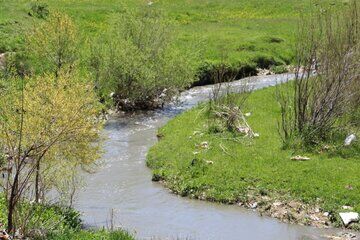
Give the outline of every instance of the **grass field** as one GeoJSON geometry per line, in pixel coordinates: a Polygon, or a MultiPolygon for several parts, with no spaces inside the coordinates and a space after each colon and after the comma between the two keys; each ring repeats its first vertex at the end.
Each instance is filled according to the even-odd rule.
{"type": "MultiPolygon", "coordinates": [[[[251,0],[181,0],[177,1],[167,0],[153,2],[151,7],[160,9],[172,24],[177,35],[177,43],[180,49],[195,45],[202,53],[201,62],[208,62],[212,63],[222,60],[235,67],[244,64],[266,67],[270,64],[289,64],[293,59],[292,47],[294,42],[294,34],[296,30],[296,20],[302,12],[307,12],[313,1],[309,0],[251,0]]],[[[40,2],[46,2],[49,6],[50,11],[58,10],[69,14],[74,20],[81,32],[83,38],[90,38],[100,32],[107,27],[109,20],[114,13],[121,12],[125,8],[134,8],[149,7],[146,0],[130,0],[126,1],[114,0],[49,0],[40,2]]],[[[0,0],[0,51],[14,51],[21,45],[21,40],[25,33],[39,20],[28,15],[31,7],[30,1],[20,0],[0,0]]],[[[335,0],[324,0],[316,2],[332,3],[341,1],[335,0]]]]}
{"type": "Polygon", "coordinates": [[[277,122],[280,118],[279,107],[275,98],[275,88],[268,88],[253,93],[247,101],[246,112],[253,113],[247,120],[255,131],[261,136],[252,140],[242,140],[238,137],[238,142],[234,141],[234,134],[229,132],[211,133],[208,129],[208,119],[204,106],[200,106],[181,115],[172,120],[164,127],[159,130],[159,135],[163,137],[150,151],[148,157],[148,164],[157,180],[164,180],[165,185],[178,194],[206,200],[229,203],[248,202],[252,195],[266,195],[271,197],[272,201],[278,200],[294,200],[313,205],[319,205],[324,212],[336,213],[342,210],[342,206],[352,206],[356,211],[360,211],[360,183],[359,144],[354,150],[355,154],[350,157],[344,157],[326,152],[320,153],[311,153],[297,152],[282,149],[282,143],[277,128],[277,122]],[[305,162],[290,161],[291,157],[299,154],[307,156],[312,159],[305,162]],[[201,142],[206,142],[210,145],[208,150],[197,147],[201,142]],[[199,153],[194,155],[194,151],[199,153]]]}

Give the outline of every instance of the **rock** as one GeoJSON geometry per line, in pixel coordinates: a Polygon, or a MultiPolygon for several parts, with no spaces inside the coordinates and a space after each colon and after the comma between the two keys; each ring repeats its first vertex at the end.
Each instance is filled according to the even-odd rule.
{"type": "Polygon", "coordinates": [[[291,158],[291,160],[296,161],[306,161],[310,160],[310,158],[303,156],[297,155],[299,156],[295,156],[291,158]]]}
{"type": "Polygon", "coordinates": [[[292,208],[292,209],[296,209],[297,210],[301,209],[302,205],[301,207],[301,203],[294,201],[290,201],[288,204],[288,206],[292,208]]]}
{"type": "Polygon", "coordinates": [[[0,240],[9,240],[10,238],[10,237],[6,231],[5,230],[1,230],[3,231],[0,231],[0,240]]]}
{"type": "Polygon", "coordinates": [[[265,69],[257,68],[258,75],[257,73],[258,76],[272,75],[275,74],[271,71],[267,69],[265,69]]]}
{"type": "Polygon", "coordinates": [[[320,218],[314,215],[310,215],[310,219],[314,221],[319,221],[320,219],[320,218]]]}
{"type": "Polygon", "coordinates": [[[325,217],[329,217],[330,213],[328,212],[324,212],[323,215],[325,217]]]}
{"type": "Polygon", "coordinates": [[[351,233],[339,233],[338,235],[324,236],[325,237],[327,238],[325,239],[334,240],[356,240],[357,238],[357,236],[355,234],[351,233]]]}
{"type": "Polygon", "coordinates": [[[352,143],[353,142],[356,140],[356,135],[354,134],[349,135],[347,138],[346,138],[344,142],[344,146],[350,146],[352,143]]]}
{"type": "Polygon", "coordinates": [[[256,209],[258,207],[258,203],[256,202],[252,202],[254,203],[250,203],[249,205],[251,209],[256,209]]]}
{"type": "Polygon", "coordinates": [[[114,92],[111,92],[109,96],[112,98],[116,95],[115,94],[114,92]]]}
{"type": "Polygon", "coordinates": [[[358,222],[359,220],[359,214],[355,212],[343,212],[338,214],[340,215],[340,216],[345,226],[348,226],[350,223],[354,222],[358,222]]]}

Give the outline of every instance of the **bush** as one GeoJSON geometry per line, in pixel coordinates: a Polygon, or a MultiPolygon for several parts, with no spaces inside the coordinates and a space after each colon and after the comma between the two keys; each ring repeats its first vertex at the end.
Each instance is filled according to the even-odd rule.
{"type": "Polygon", "coordinates": [[[48,17],[49,13],[48,5],[46,3],[35,1],[37,2],[32,2],[30,5],[30,10],[28,14],[31,16],[38,17],[36,18],[44,19],[48,17]]]}
{"type": "Polygon", "coordinates": [[[295,138],[299,137],[305,146],[314,146],[323,141],[328,141],[334,137],[343,135],[350,121],[343,121],[348,113],[354,113],[360,103],[359,99],[360,65],[360,8],[355,0],[339,12],[334,9],[316,9],[315,13],[302,20],[299,31],[297,51],[297,67],[296,78],[293,84],[293,88],[286,94],[280,92],[279,97],[282,112],[281,133],[286,145],[295,138]],[[343,134],[335,134],[340,130],[343,134]]]}
{"type": "Polygon", "coordinates": [[[193,81],[195,74],[195,67],[191,64],[194,55],[189,53],[181,52],[175,48],[172,33],[167,22],[163,20],[160,14],[151,8],[147,8],[142,12],[132,12],[128,11],[115,17],[110,31],[99,39],[100,44],[93,46],[92,57],[91,55],[90,66],[97,87],[101,96],[104,101],[110,100],[109,94],[111,94],[117,107],[124,110],[146,109],[159,107],[171,100],[178,91],[188,86],[193,81]]]}

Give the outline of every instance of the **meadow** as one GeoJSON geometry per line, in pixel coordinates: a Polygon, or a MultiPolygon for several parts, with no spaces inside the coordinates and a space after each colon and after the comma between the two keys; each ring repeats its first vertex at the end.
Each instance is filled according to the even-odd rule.
{"type": "MultiPolygon", "coordinates": [[[[160,141],[150,151],[148,157],[148,166],[153,170],[154,180],[161,181],[174,192],[180,195],[198,199],[233,204],[240,204],[249,207],[256,202],[260,211],[266,213],[273,210],[274,202],[280,202],[283,207],[292,201],[303,203],[306,209],[319,208],[322,213],[330,212],[335,225],[340,223],[337,213],[344,210],[341,206],[353,206],[356,212],[360,210],[359,199],[360,195],[359,156],[359,144],[340,153],[335,150],[337,146],[342,146],[342,141],[332,145],[329,149],[320,147],[315,151],[283,149],[283,144],[278,131],[278,124],[281,118],[280,108],[276,99],[276,86],[253,92],[249,97],[243,110],[252,114],[246,119],[254,131],[259,134],[258,138],[251,139],[230,131],[215,131],[209,118],[207,109],[208,105],[204,104],[177,117],[159,130],[160,141]],[[294,161],[290,159],[297,155],[309,157],[309,161],[294,161]]],[[[288,211],[291,216],[273,215],[283,220],[305,224],[313,221],[306,216],[300,215],[295,209],[294,213],[288,211]]]]}
{"type": "MultiPolygon", "coordinates": [[[[235,69],[245,65],[254,68],[258,67],[268,68],[274,65],[287,65],[292,63],[294,59],[293,49],[298,17],[305,14],[314,2],[338,4],[340,2],[327,0],[320,1],[302,0],[304,1],[284,0],[273,1],[269,0],[256,0],[252,1],[240,0],[204,0],[192,1],[188,0],[172,1],[168,0],[151,2],[140,0],[121,1],[117,0],[59,0],[40,1],[40,3],[45,3],[50,11],[58,10],[65,13],[72,17],[84,40],[89,41],[108,27],[112,15],[124,11],[125,8],[130,9],[149,7],[158,9],[162,11],[171,24],[177,39],[176,43],[180,49],[195,48],[199,50],[201,54],[200,63],[193,63],[201,65],[224,62],[235,69]]],[[[23,0],[12,1],[8,0],[0,0],[0,7],[0,52],[15,51],[21,47],[24,34],[32,28],[40,20],[29,15],[31,11],[31,2],[23,0]]]]}

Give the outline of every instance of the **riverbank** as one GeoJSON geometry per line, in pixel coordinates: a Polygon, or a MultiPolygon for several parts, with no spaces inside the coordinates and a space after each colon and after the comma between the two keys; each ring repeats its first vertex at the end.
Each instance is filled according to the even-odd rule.
{"type": "MultiPolygon", "coordinates": [[[[126,231],[121,229],[112,230],[100,229],[91,230],[83,229],[81,218],[81,214],[73,208],[63,207],[57,204],[47,205],[28,203],[24,203],[20,206],[26,209],[30,208],[33,209],[26,221],[27,221],[25,226],[19,228],[20,231],[16,233],[13,239],[24,239],[49,240],[66,240],[70,239],[83,240],[134,240],[134,237],[126,231]],[[25,236],[21,234],[27,234],[25,236]]],[[[2,211],[0,215],[0,239],[9,239],[9,235],[3,229],[7,220],[6,212],[2,211]]],[[[6,209],[6,202],[4,197],[0,195],[0,209],[6,209]]]]}
{"type": "MultiPolygon", "coordinates": [[[[179,116],[172,120],[164,127],[159,130],[160,141],[149,151],[147,164],[153,170],[153,180],[160,181],[173,192],[180,195],[198,199],[239,205],[258,210],[262,214],[274,217],[286,222],[296,223],[320,227],[343,226],[338,212],[360,211],[360,178],[358,174],[360,167],[357,157],[335,155],[325,149],[320,153],[295,152],[291,150],[282,150],[282,143],[277,130],[277,123],[280,118],[280,111],[275,98],[275,87],[255,91],[249,98],[246,107],[246,112],[252,113],[247,120],[259,137],[252,140],[237,137],[228,132],[215,132],[209,131],[206,113],[202,105],[179,116]],[[290,160],[294,155],[306,155],[311,160],[302,162],[290,160]]],[[[346,227],[358,230],[360,224],[352,223],[346,227]]]]}
{"type": "MultiPolygon", "coordinates": [[[[171,24],[176,38],[175,46],[182,51],[187,50],[192,47],[200,52],[201,61],[191,63],[198,67],[200,80],[194,83],[196,85],[209,83],[212,72],[216,70],[219,64],[226,63],[228,74],[235,75],[237,79],[256,74],[256,68],[268,68],[279,69],[279,66],[292,64],[294,57],[293,47],[295,40],[295,31],[299,12],[308,12],[312,5],[310,0],[295,2],[291,0],[276,2],[268,0],[240,1],[234,1],[228,0],[207,2],[201,1],[148,1],[132,0],[125,2],[121,0],[112,1],[108,0],[80,1],[58,1],[54,0],[33,2],[4,0],[0,5],[1,12],[3,13],[0,17],[0,33],[3,37],[0,41],[0,52],[17,52],[23,50],[24,37],[31,27],[40,23],[48,12],[60,11],[69,15],[74,21],[79,30],[79,35],[83,42],[81,51],[83,60],[89,56],[89,44],[97,35],[101,35],[108,28],[112,18],[115,13],[124,11],[124,8],[131,9],[137,9],[145,7],[151,7],[162,11],[171,24]]],[[[342,1],[323,0],[325,5],[329,3],[343,5],[342,1]]],[[[82,61],[82,66],[86,67],[87,61],[82,61]]]]}

